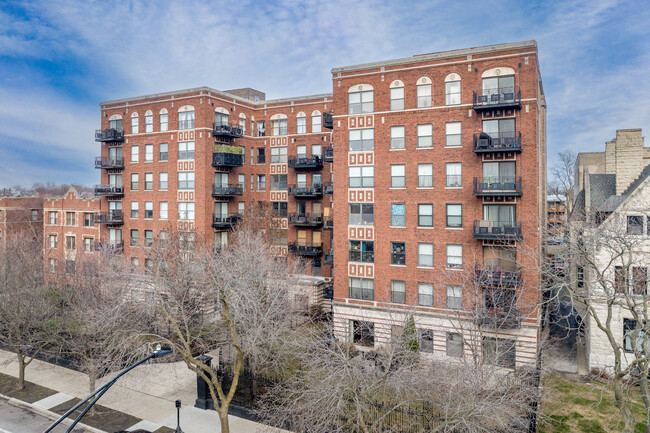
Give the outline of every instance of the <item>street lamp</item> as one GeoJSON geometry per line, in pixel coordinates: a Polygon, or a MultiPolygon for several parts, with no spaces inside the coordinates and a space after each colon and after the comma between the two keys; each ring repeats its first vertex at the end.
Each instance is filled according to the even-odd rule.
{"type": "Polygon", "coordinates": [[[176,429],[174,433],[183,433],[180,427],[180,415],[181,401],[180,399],[175,401],[175,406],[177,410],[177,425],[176,429]]]}
{"type": "Polygon", "coordinates": [[[119,378],[137,366],[153,358],[159,358],[173,353],[173,349],[166,347],[162,347],[159,343],[156,348],[152,353],[128,367],[117,375],[111,380],[96,390],[94,392],[70,409],[51,425],[42,433],[49,433],[59,424],[72,413],[92,398],[95,397],[73,422],[66,431],[66,433],[70,433],[75,426],[79,423],[82,418],[90,409],[119,378]]]}

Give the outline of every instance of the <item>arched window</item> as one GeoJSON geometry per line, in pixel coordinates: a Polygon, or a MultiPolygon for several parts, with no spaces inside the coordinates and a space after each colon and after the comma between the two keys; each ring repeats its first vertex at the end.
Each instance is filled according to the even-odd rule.
{"type": "Polygon", "coordinates": [[[432,82],[430,78],[426,77],[421,77],[417,82],[416,88],[417,90],[417,95],[416,108],[427,108],[432,106],[432,97],[431,99],[432,91],[432,82]]]}
{"type": "Polygon", "coordinates": [[[311,117],[311,132],[314,133],[319,133],[321,132],[322,120],[322,115],[320,111],[316,110],[312,112],[311,117]]]}
{"type": "Polygon", "coordinates": [[[122,116],[118,114],[114,114],[109,117],[109,128],[114,129],[121,130],[123,129],[122,116]]]}
{"type": "Polygon", "coordinates": [[[159,118],[160,122],[160,131],[168,131],[168,113],[167,109],[163,108],[160,112],[159,118]]]}
{"type": "Polygon", "coordinates": [[[504,67],[489,69],[482,74],[482,92],[477,102],[481,104],[496,104],[504,102],[513,101],[516,95],[515,82],[515,73],[512,68],[504,67]]]}
{"type": "Polygon", "coordinates": [[[182,106],[178,111],[178,130],[194,129],[195,125],[195,111],[194,107],[190,105],[182,106]]]}
{"type": "Polygon", "coordinates": [[[459,105],[461,102],[461,80],[459,75],[453,73],[448,75],[445,80],[446,105],[459,105]]]}
{"type": "Polygon", "coordinates": [[[145,132],[148,133],[153,132],[153,114],[151,110],[147,110],[145,114],[145,132]]]}
{"type": "Polygon", "coordinates": [[[229,124],[229,112],[226,108],[220,107],[215,107],[215,127],[222,126],[228,126],[229,124]]]}
{"type": "Polygon", "coordinates": [[[131,134],[137,134],[138,132],[139,120],[138,113],[134,112],[131,116],[131,134]]]}
{"type": "Polygon", "coordinates": [[[239,118],[239,127],[241,130],[242,134],[245,134],[246,128],[246,116],[244,113],[240,113],[239,118]]]}
{"type": "Polygon", "coordinates": [[[361,84],[350,87],[348,91],[348,96],[349,114],[372,113],[374,110],[374,91],[372,86],[368,84],[361,84]]]}
{"type": "Polygon", "coordinates": [[[305,134],[306,132],[306,116],[304,112],[299,112],[296,117],[297,124],[296,131],[297,134],[305,134]]]}
{"type": "Polygon", "coordinates": [[[286,135],[288,134],[288,128],[287,123],[288,125],[287,116],[284,114],[276,114],[271,116],[271,120],[273,129],[273,136],[286,135]]]}
{"type": "Polygon", "coordinates": [[[390,110],[404,110],[404,84],[401,80],[396,80],[391,83],[390,88],[390,110]]]}

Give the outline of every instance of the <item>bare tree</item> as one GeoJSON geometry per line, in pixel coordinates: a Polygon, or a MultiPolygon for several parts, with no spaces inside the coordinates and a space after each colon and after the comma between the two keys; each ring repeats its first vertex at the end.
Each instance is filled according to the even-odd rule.
{"type": "Polygon", "coordinates": [[[45,286],[43,271],[42,245],[30,232],[8,232],[0,245],[0,344],[16,354],[19,368],[19,388],[24,390],[25,382],[25,369],[43,349],[52,344],[53,338],[50,324],[58,317],[59,311],[55,300],[45,286]]]}
{"type": "MultiPolygon", "coordinates": [[[[242,224],[241,228],[231,233],[229,245],[215,249],[198,239],[192,246],[172,241],[153,247],[149,257],[154,261],[149,274],[149,293],[158,306],[157,310],[165,320],[170,332],[159,331],[155,337],[165,340],[192,370],[206,381],[220,419],[222,432],[229,432],[228,412],[238,386],[240,376],[245,367],[272,369],[288,337],[290,329],[300,317],[299,309],[292,307],[291,288],[295,285],[294,270],[284,258],[277,257],[264,232],[253,228],[256,224],[242,224]],[[220,383],[216,367],[197,359],[198,355],[210,353],[225,347],[230,347],[234,356],[218,360],[233,374],[229,388],[220,383]]],[[[158,328],[164,331],[165,325],[158,328]]]]}
{"type": "Polygon", "coordinates": [[[576,154],[570,150],[565,150],[557,153],[557,163],[553,165],[551,172],[552,178],[548,185],[548,194],[555,199],[562,201],[569,214],[572,211],[575,198],[574,195],[574,168],[576,160],[576,154]]]}

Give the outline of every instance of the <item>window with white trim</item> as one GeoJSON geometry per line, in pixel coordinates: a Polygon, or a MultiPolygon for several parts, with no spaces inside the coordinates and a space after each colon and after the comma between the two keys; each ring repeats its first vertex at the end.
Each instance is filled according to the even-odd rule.
{"type": "Polygon", "coordinates": [[[374,166],[350,166],[349,169],[349,188],[370,188],[374,187],[374,166]]]}
{"type": "Polygon", "coordinates": [[[314,133],[320,133],[322,130],[322,117],[320,113],[316,112],[312,114],[311,119],[311,132],[314,133]]]}
{"type": "Polygon", "coordinates": [[[446,147],[458,147],[462,145],[461,134],[461,122],[451,122],[445,124],[446,134],[446,147]]]}
{"type": "Polygon", "coordinates": [[[433,307],[433,284],[429,283],[418,283],[418,305],[428,307],[433,307]]]}
{"type": "Polygon", "coordinates": [[[405,149],[405,126],[391,126],[390,131],[391,136],[390,147],[392,149],[405,149]]]}
{"type": "Polygon", "coordinates": [[[307,132],[306,129],[306,116],[303,115],[296,118],[297,122],[296,131],[297,134],[304,134],[307,132]]]}
{"type": "Polygon", "coordinates": [[[194,189],[195,183],[195,172],[178,172],[178,189],[194,189]]]}
{"type": "Polygon", "coordinates": [[[391,188],[405,188],[405,165],[391,165],[391,188]]]}
{"type": "Polygon", "coordinates": [[[148,133],[153,132],[153,114],[150,110],[145,113],[145,132],[148,133]]]}
{"type": "Polygon", "coordinates": [[[287,119],[275,119],[277,120],[272,120],[273,136],[287,135],[288,132],[287,119]]]}
{"type": "Polygon", "coordinates": [[[418,188],[433,188],[433,164],[418,164],[418,188]]]}
{"type": "Polygon", "coordinates": [[[462,187],[462,168],[461,163],[446,163],[446,187],[462,187]]]}
{"type": "Polygon", "coordinates": [[[418,243],[418,267],[433,267],[433,243],[418,243]]]}
{"type": "Polygon", "coordinates": [[[432,89],[431,84],[418,84],[416,87],[417,96],[417,100],[416,104],[417,108],[427,108],[432,106],[431,89],[432,89]]]}
{"type": "Polygon", "coordinates": [[[168,131],[168,113],[166,109],[162,109],[160,112],[159,118],[160,126],[160,131],[163,132],[168,131]]]}
{"type": "Polygon", "coordinates": [[[159,217],[161,220],[165,220],[168,219],[168,202],[159,202],[159,217]]]}
{"type": "Polygon", "coordinates": [[[178,208],[179,220],[189,220],[191,221],[195,219],[195,202],[178,202],[178,208]]]}
{"type": "Polygon", "coordinates": [[[349,151],[361,151],[374,150],[374,129],[370,128],[366,129],[354,129],[349,131],[349,151]]]}
{"type": "Polygon", "coordinates": [[[447,295],[447,308],[449,309],[462,310],[463,306],[462,299],[462,286],[458,285],[446,285],[447,295]]]}
{"type": "Polygon", "coordinates": [[[447,244],[447,268],[452,269],[462,269],[463,265],[463,250],[462,245],[452,244],[447,244]]]}
{"type": "Polygon", "coordinates": [[[131,134],[137,134],[138,132],[139,122],[139,118],[137,113],[133,113],[131,117],[131,134]]]}
{"type": "Polygon", "coordinates": [[[352,92],[348,93],[349,114],[372,113],[374,110],[374,90],[368,90],[366,91],[352,92]]]}
{"type": "Polygon", "coordinates": [[[432,124],[422,124],[417,126],[417,148],[432,148],[432,124]]]}
{"type": "Polygon", "coordinates": [[[404,110],[404,87],[394,87],[390,89],[390,111],[397,110],[404,110]]]}
{"type": "Polygon", "coordinates": [[[460,105],[461,101],[461,84],[460,79],[456,81],[447,81],[445,84],[446,104],[447,106],[456,105],[460,105]]]}

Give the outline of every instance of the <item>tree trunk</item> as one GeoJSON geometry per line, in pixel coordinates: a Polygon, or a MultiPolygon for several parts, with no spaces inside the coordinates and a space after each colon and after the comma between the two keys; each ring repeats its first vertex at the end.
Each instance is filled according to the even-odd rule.
{"type": "Polygon", "coordinates": [[[621,431],[623,433],[633,433],[635,422],[634,417],[631,411],[622,389],[622,378],[615,375],[614,380],[614,389],[615,399],[620,412],[623,419],[624,425],[621,431]]]}
{"type": "MultiPolygon", "coordinates": [[[[95,391],[96,387],[96,370],[93,366],[89,372],[89,389],[91,394],[95,391]]],[[[94,416],[96,412],[95,410],[95,406],[94,406],[88,411],[87,415],[90,416],[94,416]]]]}
{"type": "Polygon", "coordinates": [[[18,380],[19,378],[18,389],[21,391],[25,389],[25,370],[26,366],[25,359],[25,355],[23,354],[19,351],[16,352],[18,358],[19,370],[19,375],[18,380]]]}
{"type": "Polygon", "coordinates": [[[230,433],[229,427],[228,412],[229,405],[227,404],[222,404],[221,408],[217,411],[220,419],[221,433],[230,433]]]}

